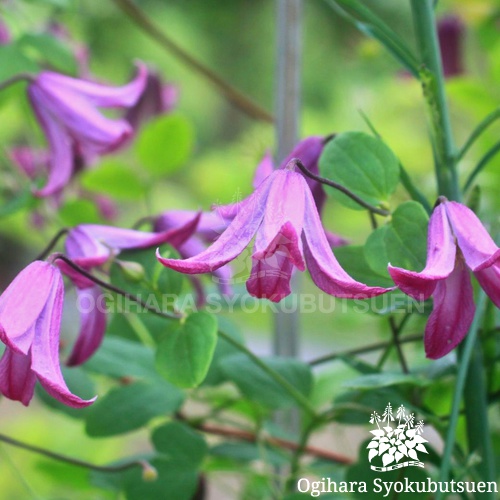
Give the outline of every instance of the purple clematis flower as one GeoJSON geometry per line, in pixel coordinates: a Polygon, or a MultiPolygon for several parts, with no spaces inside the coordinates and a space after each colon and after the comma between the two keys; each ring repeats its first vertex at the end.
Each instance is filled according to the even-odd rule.
{"type": "Polygon", "coordinates": [[[0,361],[0,392],[8,398],[21,401],[26,407],[32,398],[37,379],[47,392],[62,403],[75,408],[89,406],[95,399],[85,401],[70,392],[61,374],[59,359],[59,341],[64,289],[62,278],[58,268],[48,262],[36,261],[25,268],[12,282],[0,297],[0,340],[7,346],[0,361]]]}
{"type": "Polygon", "coordinates": [[[11,34],[9,29],[5,22],[1,19],[0,20],[0,46],[3,45],[9,44],[11,41],[11,34]]]}
{"type": "Polygon", "coordinates": [[[125,118],[130,124],[134,130],[138,130],[142,124],[153,117],[158,116],[171,111],[177,103],[178,97],[178,88],[170,84],[164,84],[158,74],[153,71],[149,71],[144,89],[136,103],[126,111],[125,118]]]}
{"type": "MultiPolygon", "coordinates": [[[[214,242],[225,230],[231,221],[224,218],[215,211],[211,212],[205,212],[201,213],[195,233],[179,245],[173,245],[183,259],[187,259],[196,255],[204,251],[208,245],[214,242]]],[[[172,210],[161,214],[155,219],[154,228],[155,232],[172,230],[176,228],[181,227],[191,220],[198,213],[188,210],[172,210]]],[[[212,273],[214,281],[216,281],[222,295],[232,295],[232,290],[230,284],[232,280],[232,272],[230,266],[226,265],[217,269],[212,273]]],[[[204,291],[200,281],[197,279],[193,278],[193,283],[195,287],[198,298],[197,302],[200,306],[204,303],[205,299],[204,291]]]]}
{"type": "Polygon", "coordinates": [[[28,94],[36,116],[48,140],[50,153],[50,160],[48,180],[44,188],[35,192],[39,196],[48,196],[60,191],[69,181],[73,173],[75,153],[85,159],[113,151],[123,144],[132,133],[131,125],[124,119],[110,119],[99,112],[97,108],[129,107],[133,106],[143,91],[147,76],[147,68],[141,64],[136,78],[127,85],[120,87],[112,87],[77,79],[48,71],[41,72],[29,85],[28,94]]]}
{"type": "Polygon", "coordinates": [[[459,17],[455,16],[446,16],[439,20],[437,28],[443,68],[444,76],[448,78],[460,75],[464,73],[463,64],[463,42],[465,31],[465,26],[459,17]]]}
{"type": "Polygon", "coordinates": [[[496,306],[500,308],[500,251],[476,215],[468,208],[460,203],[444,201],[434,209],[429,222],[428,237],[428,252],[426,266],[420,273],[389,266],[389,272],[395,283],[401,290],[415,299],[426,300],[432,295],[434,300],[434,308],[427,323],[425,333],[425,346],[426,354],[429,358],[436,359],[446,355],[460,343],[467,333],[473,320],[475,308],[473,298],[473,291],[468,268],[473,272],[481,286],[496,306]]]}
{"type": "Polygon", "coordinates": [[[252,258],[252,270],[246,285],[251,295],[277,302],[290,294],[290,280],[294,266],[303,272],[307,266],[315,284],[326,293],[339,297],[352,298],[367,298],[387,292],[385,288],[367,286],[354,280],[340,266],[332,252],[324,232],[313,195],[304,177],[294,170],[295,164],[293,159],[285,169],[276,170],[262,181],[252,195],[238,204],[237,214],[224,232],[211,246],[201,253],[185,260],[167,259],[162,257],[157,249],[157,258],[165,266],[184,273],[191,274],[213,272],[234,259],[243,252],[254,236],[256,237],[252,258]]]}
{"type": "MultiPolygon", "coordinates": [[[[169,242],[173,246],[179,246],[192,235],[196,228],[199,218],[199,213],[194,215],[176,228],[157,233],[151,233],[108,226],[86,224],[77,226],[69,232],[65,244],[67,256],[86,271],[102,265],[122,250],[146,248],[169,242]]],[[[92,281],[77,272],[62,261],[58,261],[58,266],[71,280],[77,288],[78,304],[85,304],[85,308],[81,312],[81,324],[80,331],[75,344],[67,362],[68,367],[81,364],[91,357],[101,343],[106,329],[106,314],[102,307],[98,307],[103,301],[101,288],[92,281]]]]}

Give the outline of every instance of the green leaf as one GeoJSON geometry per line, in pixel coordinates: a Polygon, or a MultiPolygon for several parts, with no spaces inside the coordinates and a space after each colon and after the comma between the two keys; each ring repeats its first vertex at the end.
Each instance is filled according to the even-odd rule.
{"type": "Polygon", "coordinates": [[[29,33],[23,35],[17,42],[18,46],[28,55],[33,54],[36,58],[40,58],[42,63],[47,63],[56,70],[65,73],[76,74],[77,70],[77,66],[72,48],[66,43],[54,36],[44,33],[39,33],[35,34],[29,33]]]}
{"type": "Polygon", "coordinates": [[[118,200],[129,201],[136,201],[144,198],[145,190],[144,184],[138,174],[123,162],[117,159],[108,159],[103,161],[94,169],[89,169],[82,173],[81,178],[81,183],[84,188],[92,192],[110,196],[118,200]]]}
{"type": "MultiPolygon", "coordinates": [[[[220,367],[229,379],[235,383],[243,394],[250,399],[272,409],[284,408],[296,405],[296,401],[284,391],[282,387],[254,363],[243,354],[237,354],[224,358],[220,363],[220,367]]],[[[297,360],[274,357],[262,359],[270,368],[278,373],[306,397],[310,394],[313,384],[312,373],[308,365],[297,360]]]]}
{"type": "MultiPolygon", "coordinates": [[[[203,382],[203,385],[210,386],[214,386],[227,381],[227,378],[220,366],[221,360],[229,356],[240,353],[240,351],[232,344],[220,336],[218,338],[216,347],[209,370],[203,382]]],[[[218,317],[219,329],[231,337],[239,343],[244,344],[244,339],[239,330],[224,317],[218,317]]]]}
{"type": "Polygon", "coordinates": [[[142,478],[141,469],[135,468],[125,473],[123,482],[126,500],[158,500],[162,499],[175,500],[192,500],[198,486],[199,480],[199,476],[196,468],[188,468],[183,465],[161,458],[152,460],[151,465],[155,468],[158,473],[158,477],[155,481],[145,482],[142,478]]]}
{"type": "Polygon", "coordinates": [[[390,224],[380,227],[372,232],[369,236],[364,247],[364,259],[373,272],[386,277],[390,279],[389,274],[387,269],[389,261],[389,257],[387,253],[386,240],[386,235],[391,229],[390,224]]]}
{"type": "Polygon", "coordinates": [[[72,200],[68,200],[59,210],[59,215],[61,219],[62,225],[69,226],[75,226],[82,223],[99,223],[101,219],[97,208],[92,201],[81,199],[76,199],[72,200]]]}
{"type": "Polygon", "coordinates": [[[141,131],[136,141],[135,149],[139,160],[150,173],[156,175],[167,175],[173,173],[186,163],[192,151],[194,144],[194,132],[191,123],[183,116],[176,113],[166,115],[162,116],[148,123],[141,131]]]}
{"type": "Polygon", "coordinates": [[[155,448],[158,452],[165,455],[177,465],[185,465],[188,467],[199,468],[208,451],[208,447],[202,435],[183,423],[174,421],[164,425],[155,429],[152,435],[152,441],[155,448]]]}
{"type": "MultiPolygon", "coordinates": [[[[83,399],[92,399],[96,394],[96,389],[94,383],[81,367],[71,368],[62,366],[61,369],[65,382],[72,393],[77,395],[83,399]]],[[[38,384],[36,388],[36,393],[43,403],[52,409],[59,411],[73,418],[79,419],[84,418],[88,411],[90,411],[90,407],[82,408],[72,408],[58,401],[51,396],[38,384]]]]}
{"type": "MultiPolygon", "coordinates": [[[[152,349],[136,342],[121,338],[107,335],[100,347],[92,357],[85,363],[84,368],[89,371],[106,375],[117,378],[128,377],[148,379],[152,379],[159,378],[154,366],[154,353],[152,349]]],[[[123,315],[116,315],[113,321],[117,318],[123,318],[123,315]]]]}
{"type": "Polygon", "coordinates": [[[408,201],[398,206],[392,216],[390,228],[386,233],[385,237],[386,249],[388,260],[393,266],[401,267],[406,269],[420,271],[425,267],[427,250],[427,240],[428,216],[422,205],[414,201],[408,201]]]}
{"type": "Polygon", "coordinates": [[[190,315],[180,324],[175,326],[167,332],[159,344],[156,357],[156,365],[158,372],[175,385],[186,388],[195,387],[201,383],[207,374],[217,343],[217,321],[214,316],[205,312],[198,312],[190,315]]]}
{"type": "Polygon", "coordinates": [[[26,208],[32,208],[36,203],[36,197],[34,197],[32,191],[31,186],[27,185],[24,189],[20,191],[13,197],[9,199],[4,203],[0,207],[0,217],[9,216],[17,212],[26,208]]]}
{"type": "Polygon", "coordinates": [[[263,444],[249,443],[240,443],[224,442],[211,448],[209,453],[213,456],[221,457],[246,463],[258,460],[262,460],[266,463],[277,466],[282,466],[287,464],[289,460],[286,454],[263,444]]]}
{"type": "Polygon", "coordinates": [[[377,373],[365,375],[348,380],[344,383],[344,387],[351,389],[370,389],[386,387],[405,384],[420,387],[422,387],[430,384],[432,381],[421,376],[398,373],[383,372],[385,373],[377,373]]]}
{"type": "MultiPolygon", "coordinates": [[[[346,271],[350,275],[355,279],[370,286],[375,286],[390,287],[395,285],[388,275],[387,271],[381,272],[370,267],[367,262],[367,258],[368,254],[362,246],[347,246],[335,248],[335,254],[340,264],[346,271]]],[[[384,267],[387,268],[387,260],[384,267]]]]}
{"type": "MultiPolygon", "coordinates": [[[[338,135],[326,144],[319,161],[321,175],[347,188],[368,203],[377,206],[386,205],[390,195],[394,192],[399,181],[399,163],[396,157],[384,142],[377,138],[362,132],[345,132],[338,135]]],[[[336,189],[326,187],[327,193],[350,208],[365,210],[361,206],[336,189]]]]}
{"type": "Polygon", "coordinates": [[[39,66],[34,62],[25,56],[21,50],[14,43],[9,45],[4,45],[0,46],[0,83],[20,73],[37,73],[39,70],[39,66]]]}
{"type": "Polygon", "coordinates": [[[117,435],[137,429],[145,425],[154,417],[175,412],[183,402],[183,395],[178,389],[160,381],[147,382],[141,381],[113,389],[91,406],[86,417],[86,431],[89,436],[97,437],[117,435]]]}

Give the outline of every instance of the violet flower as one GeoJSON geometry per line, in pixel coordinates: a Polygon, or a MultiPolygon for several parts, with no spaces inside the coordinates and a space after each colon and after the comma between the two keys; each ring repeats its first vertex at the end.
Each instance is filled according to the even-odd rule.
{"type": "Polygon", "coordinates": [[[475,310],[472,285],[468,268],[472,271],[483,289],[497,307],[500,307],[500,266],[497,262],[500,258],[500,251],[476,215],[468,208],[460,203],[444,201],[434,209],[429,222],[428,237],[428,252],[426,266],[421,272],[409,271],[389,265],[389,273],[398,287],[405,293],[418,300],[426,300],[432,295],[434,300],[434,307],[426,326],[424,339],[426,354],[429,358],[436,359],[446,355],[460,343],[467,333],[473,320],[475,310]]]}
{"type": "Polygon", "coordinates": [[[352,298],[367,298],[384,293],[389,289],[368,286],[354,280],[341,267],[332,253],[322,226],[314,198],[306,181],[300,173],[294,171],[295,163],[292,159],[285,169],[276,170],[262,181],[252,195],[238,204],[237,214],[224,232],[208,249],[193,257],[181,260],[163,258],[157,249],[157,258],[165,266],[187,274],[195,274],[213,272],[233,260],[242,253],[255,235],[256,237],[252,258],[252,269],[247,284],[247,289],[251,295],[277,302],[290,294],[290,279],[294,267],[302,271],[307,267],[315,284],[326,293],[339,297],[352,298]]]}
{"type": "Polygon", "coordinates": [[[6,23],[1,19],[0,20],[0,46],[9,44],[11,41],[11,34],[9,29],[6,23]]]}
{"type": "Polygon", "coordinates": [[[439,20],[437,29],[444,75],[447,78],[460,75],[464,72],[463,67],[463,42],[465,27],[460,18],[456,16],[446,16],[439,20]]]}
{"type": "Polygon", "coordinates": [[[48,196],[60,191],[69,181],[74,171],[74,163],[75,151],[84,158],[111,152],[123,144],[132,133],[129,123],[123,119],[110,119],[99,112],[97,108],[129,107],[135,104],[144,88],[147,75],[146,67],[140,64],[136,78],[127,85],[120,87],[111,87],[78,79],[47,71],[41,72],[29,85],[28,94],[37,118],[45,134],[49,144],[50,158],[48,181],[44,188],[35,192],[39,196],[48,196]]]}
{"type": "Polygon", "coordinates": [[[90,405],[95,399],[85,401],[70,392],[65,383],[60,369],[59,356],[59,341],[64,289],[62,278],[58,268],[47,262],[35,261],[21,271],[0,297],[0,340],[7,346],[0,361],[0,392],[8,398],[20,401],[27,406],[33,397],[35,384],[37,380],[52,397],[69,406],[79,408],[90,405]]]}
{"type": "MultiPolygon", "coordinates": [[[[173,229],[157,233],[151,233],[108,226],[85,224],[77,226],[69,232],[65,244],[67,257],[87,271],[102,265],[114,256],[118,255],[121,250],[145,248],[165,243],[169,243],[175,246],[179,246],[193,234],[199,219],[199,214],[194,214],[190,219],[173,229]]],[[[81,311],[80,332],[67,362],[68,366],[80,365],[89,359],[101,344],[106,328],[106,312],[102,306],[104,302],[101,290],[99,286],[70,267],[63,261],[59,260],[58,265],[77,287],[78,304],[90,304],[81,311]]]]}
{"type": "Polygon", "coordinates": [[[158,74],[152,71],[149,71],[144,89],[136,103],[127,110],[125,117],[135,131],[145,122],[153,117],[158,116],[171,111],[177,103],[178,97],[178,90],[176,86],[169,84],[164,84],[158,74]]]}
{"type": "MultiPolygon", "coordinates": [[[[183,259],[187,259],[196,255],[204,251],[208,245],[214,242],[224,231],[231,221],[223,218],[215,210],[212,212],[202,212],[195,233],[179,245],[173,245],[183,259]]],[[[163,213],[156,217],[154,223],[154,228],[155,232],[172,230],[184,225],[196,215],[196,212],[185,210],[172,210],[163,213]]],[[[215,270],[212,274],[213,280],[218,284],[221,295],[232,295],[232,289],[230,285],[232,279],[232,272],[230,266],[226,265],[215,270]]],[[[205,300],[204,291],[200,281],[194,277],[192,281],[198,297],[197,304],[202,305],[205,300]]]]}

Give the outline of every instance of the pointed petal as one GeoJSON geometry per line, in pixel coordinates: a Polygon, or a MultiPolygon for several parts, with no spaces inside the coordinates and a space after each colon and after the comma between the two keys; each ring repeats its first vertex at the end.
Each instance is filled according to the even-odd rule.
{"type": "Polygon", "coordinates": [[[272,174],[272,182],[267,199],[265,215],[262,223],[257,232],[253,256],[256,260],[271,257],[277,251],[287,254],[292,263],[301,270],[305,269],[302,247],[301,236],[304,221],[305,201],[305,192],[310,190],[302,176],[295,172],[287,170],[279,170],[272,174]]]}
{"type": "Polygon", "coordinates": [[[474,276],[475,275],[480,285],[495,305],[500,308],[500,264],[495,264],[485,268],[474,272],[474,276]]]}
{"type": "Polygon", "coordinates": [[[466,206],[456,202],[447,202],[445,204],[448,217],[459,246],[465,258],[467,265],[474,271],[482,269],[491,265],[500,258],[500,250],[495,243],[477,216],[466,206]]]}
{"type": "MultiPolygon", "coordinates": [[[[324,147],[324,138],[320,136],[312,136],[302,140],[296,145],[288,156],[282,163],[280,168],[284,168],[289,161],[294,158],[299,158],[309,172],[318,175],[319,171],[318,161],[324,147]]],[[[318,212],[321,214],[323,206],[326,200],[326,194],[323,188],[322,184],[308,177],[304,177],[313,195],[318,212]]]]}
{"type": "Polygon", "coordinates": [[[253,186],[255,190],[258,187],[262,181],[266,179],[274,170],[274,165],[272,155],[270,151],[266,151],[265,155],[257,167],[254,175],[253,182],[253,186]]]}
{"type": "Polygon", "coordinates": [[[0,361],[0,392],[6,397],[13,400],[19,401],[27,407],[33,396],[36,378],[30,367],[31,363],[31,355],[18,354],[7,347],[0,361]]]}
{"type": "Polygon", "coordinates": [[[356,281],[343,270],[334,255],[327,240],[312,194],[308,188],[306,192],[306,201],[303,239],[305,260],[312,279],[317,286],[326,293],[337,297],[348,298],[368,298],[379,295],[391,290],[379,287],[371,287],[356,281]]]}
{"type": "Polygon", "coordinates": [[[52,285],[49,297],[42,313],[38,319],[36,326],[36,332],[31,349],[32,361],[31,368],[47,392],[56,399],[66,405],[76,408],[84,407],[90,405],[95,399],[85,401],[77,396],[72,394],[66,385],[61,372],[59,357],[59,340],[64,287],[61,275],[58,272],[52,285]]]}
{"type": "Polygon", "coordinates": [[[20,272],[0,297],[0,340],[15,351],[27,355],[35,334],[35,325],[38,318],[42,315],[46,304],[50,299],[51,292],[59,272],[55,267],[46,262],[34,261],[20,272]]]}
{"type": "Polygon", "coordinates": [[[75,140],[84,148],[87,154],[102,154],[113,151],[132,135],[132,129],[129,123],[123,119],[114,120],[106,117],[97,110],[88,99],[80,94],[65,88],[42,87],[35,82],[30,85],[29,89],[30,95],[35,97],[40,109],[44,109],[51,117],[53,121],[58,122],[69,134],[75,140]]]}
{"type": "Polygon", "coordinates": [[[427,300],[433,292],[438,281],[444,279],[450,275],[454,268],[456,255],[456,247],[446,212],[445,204],[440,204],[435,209],[429,221],[427,252],[427,259],[425,268],[420,272],[409,271],[401,268],[394,267],[389,263],[388,270],[396,285],[405,293],[418,300],[427,300]]]}
{"type": "Polygon", "coordinates": [[[73,162],[72,141],[70,137],[58,121],[53,118],[40,100],[40,92],[35,86],[31,86],[28,90],[28,94],[34,111],[48,141],[50,153],[48,180],[44,188],[35,191],[35,194],[42,197],[49,196],[58,192],[68,184],[73,172],[73,162]]]}
{"type": "Polygon", "coordinates": [[[472,287],[469,272],[461,260],[457,258],[457,263],[452,273],[445,279],[438,282],[433,296],[434,302],[434,307],[426,326],[424,341],[426,356],[432,359],[437,359],[446,355],[460,343],[468,332],[473,319],[475,310],[472,287]]]}
{"type": "Polygon", "coordinates": [[[137,63],[137,74],[131,82],[123,86],[119,87],[104,85],[70,77],[60,74],[48,71],[42,72],[37,77],[38,84],[47,89],[53,89],[56,91],[62,91],[69,90],[82,95],[91,102],[94,106],[103,107],[129,107],[136,103],[145,88],[148,75],[147,67],[142,63],[137,63]]]}
{"type": "Polygon", "coordinates": [[[325,230],[325,234],[327,238],[328,244],[332,247],[344,246],[349,244],[349,240],[348,240],[337,234],[325,230]]]}
{"type": "Polygon", "coordinates": [[[162,258],[157,249],[157,258],[165,266],[184,273],[193,274],[212,272],[226,264],[238,256],[250,242],[262,221],[266,208],[266,202],[272,178],[262,183],[259,187],[250,197],[246,199],[243,207],[221,236],[208,248],[200,254],[185,260],[168,259],[162,258]]]}
{"type": "Polygon", "coordinates": [[[67,366],[74,366],[82,364],[89,359],[100,346],[104,336],[106,328],[106,314],[102,307],[102,293],[99,286],[95,286],[77,291],[81,322],[80,331],[76,342],[69,358],[66,362],[67,366]]]}
{"type": "Polygon", "coordinates": [[[252,259],[253,264],[250,276],[246,284],[247,289],[250,295],[259,298],[265,298],[274,302],[278,302],[291,293],[290,282],[294,266],[287,254],[277,251],[272,256],[262,259],[252,259]]]}

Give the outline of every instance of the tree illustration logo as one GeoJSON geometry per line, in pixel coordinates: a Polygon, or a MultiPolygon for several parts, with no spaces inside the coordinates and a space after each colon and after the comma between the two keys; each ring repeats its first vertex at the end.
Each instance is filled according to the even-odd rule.
{"type": "Polygon", "coordinates": [[[424,463],[419,460],[418,452],[428,453],[424,445],[428,441],[422,437],[425,423],[421,420],[415,423],[415,415],[408,412],[402,404],[398,409],[394,418],[392,404],[388,403],[381,417],[375,410],[371,415],[370,424],[376,424],[377,428],[370,431],[373,436],[367,447],[369,451],[368,456],[369,462],[380,463],[382,465],[369,465],[372,470],[384,472],[410,466],[424,467],[424,463]]]}

